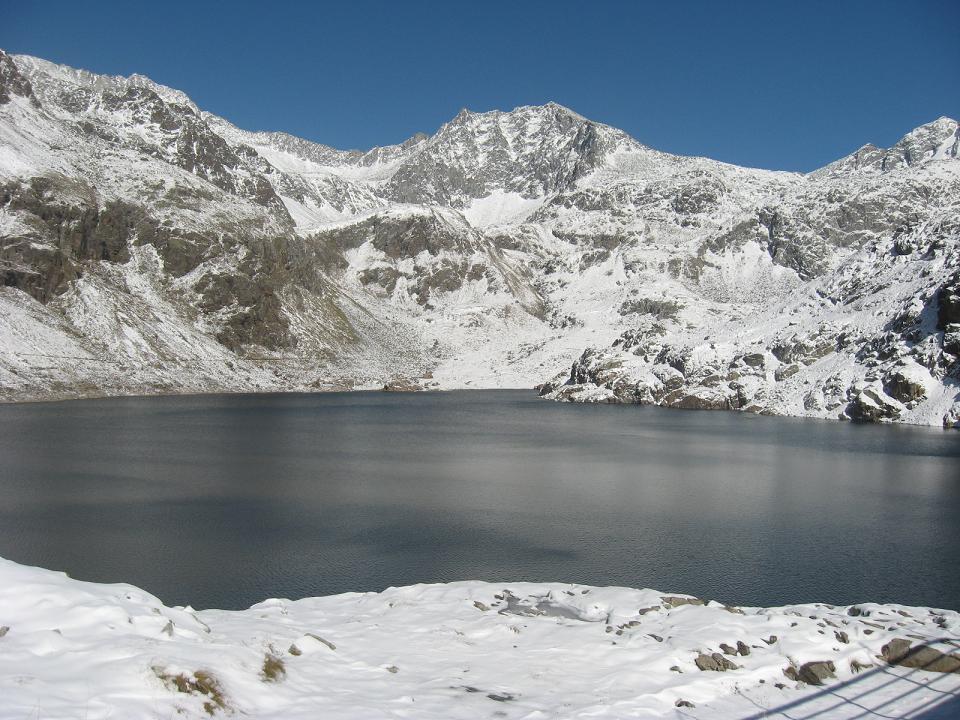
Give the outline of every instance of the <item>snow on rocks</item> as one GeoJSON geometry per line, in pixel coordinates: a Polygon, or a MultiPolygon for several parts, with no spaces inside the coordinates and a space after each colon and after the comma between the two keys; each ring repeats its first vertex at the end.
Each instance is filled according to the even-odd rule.
{"type": "Polygon", "coordinates": [[[814,709],[829,700],[838,718],[883,705],[888,717],[942,701],[960,689],[957,648],[937,641],[960,632],[960,614],[954,611],[872,604],[844,607],[810,604],[773,608],[734,608],[716,602],[652,591],[559,584],[458,582],[299,600],[267,600],[241,612],[165,607],[158,599],[132,586],[87,584],[53,572],[0,560],[0,718],[123,718],[241,716],[261,718],[370,717],[472,718],[484,715],[507,717],[678,717],[737,718],[764,712],[782,718],[777,709],[807,703],[814,709]],[[836,701],[851,695],[849,706],[836,701]]]}
{"type": "Polygon", "coordinates": [[[201,110],[184,94],[141,77],[108,77],[0,51],[0,266],[6,287],[0,309],[27,327],[0,331],[12,342],[0,343],[0,399],[18,400],[128,393],[337,389],[391,385],[434,389],[544,386],[548,398],[591,402],[622,402],[954,426],[960,355],[958,241],[960,209],[960,128],[946,117],[911,131],[889,151],[869,146],[813,174],[771,172],[661,153],[555,103],[478,113],[465,110],[432,135],[366,151],[341,151],[281,133],[251,133],[201,110]],[[572,366],[566,379],[543,381],[572,366]]]}

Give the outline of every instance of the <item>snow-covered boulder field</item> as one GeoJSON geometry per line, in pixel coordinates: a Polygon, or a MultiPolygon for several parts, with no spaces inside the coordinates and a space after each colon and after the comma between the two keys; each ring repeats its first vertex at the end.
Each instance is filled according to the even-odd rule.
{"type": "Polygon", "coordinates": [[[659,591],[560,584],[460,582],[297,600],[267,600],[241,612],[165,607],[159,599],[129,584],[103,585],[78,581],[60,573],[0,560],[0,719],[249,717],[254,718],[573,718],[680,717],[707,718],[816,717],[957,717],[960,680],[960,654],[946,639],[960,634],[960,612],[868,603],[845,607],[811,604],[772,608],[740,608],[659,591]]]}

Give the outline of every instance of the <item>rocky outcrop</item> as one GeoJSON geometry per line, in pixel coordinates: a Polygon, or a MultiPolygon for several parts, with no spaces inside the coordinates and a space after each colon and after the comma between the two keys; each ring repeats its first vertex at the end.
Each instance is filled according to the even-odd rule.
{"type": "Polygon", "coordinates": [[[944,331],[948,325],[960,323],[960,272],[957,272],[946,281],[939,289],[937,295],[938,304],[937,323],[937,328],[944,331]]]}
{"type": "Polygon", "coordinates": [[[905,366],[893,368],[884,379],[884,390],[887,395],[902,403],[910,403],[922,400],[927,397],[927,391],[923,376],[930,377],[925,370],[915,365],[911,367],[905,366]]]}
{"type": "Polygon", "coordinates": [[[21,215],[23,232],[0,237],[0,259],[5,264],[4,285],[23,290],[44,303],[65,290],[82,272],[83,263],[90,261],[124,262],[129,259],[129,246],[144,223],[145,215],[141,209],[120,201],[109,202],[104,206],[98,205],[91,189],[76,185],[64,179],[41,177],[24,184],[13,182],[0,187],[0,209],[21,215]],[[68,200],[57,190],[66,184],[71,191],[81,190],[82,196],[68,200]]]}
{"type": "Polygon", "coordinates": [[[901,405],[875,387],[867,387],[856,392],[846,410],[846,416],[857,422],[878,422],[894,420],[900,416],[901,410],[901,405]]]}
{"type": "Polygon", "coordinates": [[[2,50],[0,50],[0,105],[9,103],[14,95],[27,98],[36,106],[40,106],[34,94],[30,81],[20,72],[12,58],[2,50]]]}

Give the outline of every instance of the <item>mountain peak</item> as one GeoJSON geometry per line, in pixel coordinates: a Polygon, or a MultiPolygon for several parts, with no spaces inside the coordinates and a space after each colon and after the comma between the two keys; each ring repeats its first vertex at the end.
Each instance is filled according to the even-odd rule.
{"type": "Polygon", "coordinates": [[[28,97],[34,104],[38,103],[29,80],[19,70],[10,55],[0,49],[0,104],[4,104],[10,101],[13,96],[28,97]]]}
{"type": "MultiPolygon", "coordinates": [[[[151,91],[168,104],[185,106],[199,116],[200,110],[187,94],[180,90],[158,83],[147,76],[135,73],[128,76],[119,75],[115,76],[97,74],[28,55],[14,55],[14,60],[20,70],[34,85],[39,87],[38,92],[50,94],[70,93],[79,88],[99,92],[111,89],[122,92],[130,88],[137,88],[151,91]]],[[[46,99],[40,94],[40,100],[46,99]]]]}
{"type": "Polygon", "coordinates": [[[960,124],[955,120],[946,116],[941,116],[935,120],[921,125],[908,132],[889,148],[882,148],[868,142],[853,153],[810,174],[815,176],[832,175],[843,175],[857,172],[884,173],[903,168],[911,168],[937,162],[956,160],[960,155],[960,124]]]}

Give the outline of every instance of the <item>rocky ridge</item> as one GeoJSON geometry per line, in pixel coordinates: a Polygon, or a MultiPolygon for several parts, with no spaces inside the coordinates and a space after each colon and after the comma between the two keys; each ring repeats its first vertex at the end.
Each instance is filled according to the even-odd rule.
{"type": "Polygon", "coordinates": [[[432,135],[369,151],[341,151],[281,133],[248,132],[200,109],[185,95],[140,76],[108,77],[0,52],[0,398],[15,400],[143,392],[290,390],[378,387],[540,387],[545,397],[951,426],[960,421],[960,264],[960,137],[957,122],[945,117],[916,129],[888,150],[869,145],[811,174],[763,171],[658,152],[556,104],[482,113],[462,112],[432,135]]]}

